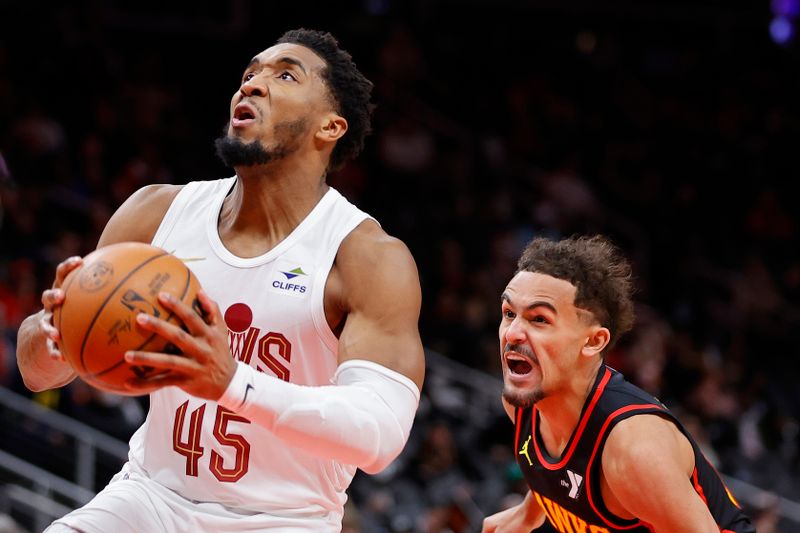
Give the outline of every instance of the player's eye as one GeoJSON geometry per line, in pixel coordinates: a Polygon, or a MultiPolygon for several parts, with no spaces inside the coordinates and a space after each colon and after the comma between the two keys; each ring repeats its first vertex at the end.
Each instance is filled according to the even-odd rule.
{"type": "Polygon", "coordinates": [[[287,81],[297,81],[296,77],[292,74],[290,72],[286,71],[287,72],[282,72],[279,76],[280,79],[287,81]]]}
{"type": "Polygon", "coordinates": [[[255,75],[253,72],[249,72],[244,75],[242,79],[242,83],[244,83],[252,79],[255,75]]]}
{"type": "Polygon", "coordinates": [[[502,311],[504,319],[514,320],[515,316],[516,316],[514,312],[508,309],[506,309],[502,311]]]}

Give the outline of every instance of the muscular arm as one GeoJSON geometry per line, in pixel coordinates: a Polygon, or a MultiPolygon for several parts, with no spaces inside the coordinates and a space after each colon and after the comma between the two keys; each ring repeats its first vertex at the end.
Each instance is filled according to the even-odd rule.
{"type": "MultiPolygon", "coordinates": [[[[52,324],[52,307],[63,304],[63,292],[60,288],[66,275],[82,263],[78,260],[68,260],[58,266],[53,287],[42,294],[43,309],[25,319],[19,328],[17,342],[17,363],[26,386],[33,391],[40,391],[62,386],[72,381],[77,374],[62,357],[53,343],[59,341],[59,334],[52,324]],[[48,339],[52,340],[48,347],[48,339]]],[[[180,187],[167,185],[155,185],[142,188],[131,196],[117,211],[108,222],[99,240],[97,248],[118,242],[131,241],[150,242],[163,216],[180,187]]]]}
{"type": "Polygon", "coordinates": [[[411,255],[403,243],[386,235],[374,222],[368,221],[363,224],[343,243],[336,261],[336,272],[340,280],[343,303],[347,317],[339,342],[339,363],[355,359],[371,361],[407,376],[421,389],[424,377],[425,365],[423,349],[418,330],[418,322],[421,303],[421,293],[416,265],[411,255]]]}
{"type": "MultiPolygon", "coordinates": [[[[395,459],[407,441],[418,403],[425,369],[423,350],[417,326],[421,298],[417,271],[411,255],[402,243],[385,235],[372,221],[359,227],[342,244],[326,288],[326,298],[337,299],[347,317],[339,341],[339,366],[331,386],[309,387],[283,382],[240,363],[219,403],[268,428],[290,446],[299,448],[313,455],[355,465],[369,473],[379,472],[395,459]]],[[[219,313],[214,308],[210,314],[213,323],[219,313]]],[[[217,399],[219,393],[209,393],[209,399],[217,399]]],[[[172,358],[173,363],[186,363],[180,360],[172,358]]]]}
{"type": "Polygon", "coordinates": [[[672,423],[656,415],[641,415],[632,417],[619,423],[610,433],[602,455],[602,475],[613,498],[630,514],[652,525],[656,533],[679,531],[690,533],[719,533],[719,529],[707,507],[690,482],[690,477],[694,467],[694,456],[690,443],[672,423]]]}
{"type": "Polygon", "coordinates": [[[173,324],[141,314],[137,318],[139,325],[175,344],[182,351],[182,356],[138,351],[126,353],[127,362],[171,370],[156,377],[132,380],[127,385],[138,392],[146,392],[172,384],[195,396],[212,400],[268,429],[292,448],[297,448],[317,457],[354,465],[369,473],[379,472],[394,460],[406,444],[418,404],[425,368],[423,350],[417,327],[421,296],[416,268],[409,252],[402,243],[389,237],[372,221],[367,221],[351,233],[342,244],[325,289],[326,309],[338,310],[346,318],[339,342],[338,367],[330,385],[306,386],[282,381],[231,358],[224,319],[218,305],[202,291],[197,294],[206,316],[202,318],[186,305],[173,298],[162,299],[162,304],[176,313],[188,330],[184,331],[173,324]]]}

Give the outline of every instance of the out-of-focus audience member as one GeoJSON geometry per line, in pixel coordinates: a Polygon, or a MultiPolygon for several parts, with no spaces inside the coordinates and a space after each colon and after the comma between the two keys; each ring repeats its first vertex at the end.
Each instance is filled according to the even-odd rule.
{"type": "MultiPolygon", "coordinates": [[[[600,19],[577,31],[573,18],[552,14],[534,17],[525,7],[505,4],[495,32],[491,14],[464,7],[465,21],[456,28],[435,3],[414,2],[404,13],[352,12],[353,20],[370,21],[336,33],[365,60],[365,71],[376,83],[375,131],[361,159],[328,179],[408,244],[418,261],[425,300],[420,326],[426,346],[453,360],[498,376],[496,351],[498,283],[530,237],[602,232],[613,237],[633,260],[638,287],[637,324],[629,339],[610,352],[607,362],[681,414],[720,471],[800,501],[800,452],[798,444],[800,357],[794,338],[800,324],[800,211],[796,210],[799,77],[793,76],[795,51],[777,49],[764,37],[685,31],[675,40],[668,24],[647,34],[600,19]],[[481,46],[474,46],[469,28],[481,24],[481,46]],[[524,61],[507,50],[525,49],[524,61]]],[[[246,45],[261,28],[248,27],[237,36],[189,31],[185,40],[201,53],[188,53],[170,34],[137,27],[142,18],[104,18],[107,12],[65,8],[36,13],[36,37],[49,53],[40,55],[0,37],[0,383],[23,392],[8,356],[20,320],[38,307],[38,295],[51,278],[57,258],[91,251],[107,218],[129,192],[150,182],[181,183],[221,173],[209,147],[228,111],[220,107],[215,120],[195,111],[217,100],[240,69],[222,74],[210,51],[246,45]],[[45,77],[54,83],[32,83],[31,75],[45,77]]],[[[432,402],[417,419],[416,443],[384,478],[356,478],[348,528],[369,532],[464,531],[474,513],[489,514],[513,504],[522,489],[505,434],[482,427],[467,432],[469,417],[453,417],[449,405],[432,402]],[[507,468],[482,468],[477,458],[507,464],[507,468]]],[[[38,401],[100,427],[115,419],[113,434],[124,439],[145,406],[140,399],[111,403],[78,385],[62,394],[36,397],[38,401]]],[[[777,530],[774,505],[765,505],[754,515],[760,531],[777,530]]],[[[270,24],[257,2],[246,3],[250,20],[270,24]]],[[[22,15],[31,17],[33,6],[18,5],[22,15]]]]}

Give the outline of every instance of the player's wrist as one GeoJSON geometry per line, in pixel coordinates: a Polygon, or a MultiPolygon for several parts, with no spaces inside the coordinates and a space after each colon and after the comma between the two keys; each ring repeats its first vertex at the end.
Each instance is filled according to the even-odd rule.
{"type": "Polygon", "coordinates": [[[243,407],[248,393],[248,386],[253,388],[253,375],[254,370],[250,366],[236,360],[234,371],[227,386],[217,401],[218,404],[233,411],[237,411],[243,407]]]}

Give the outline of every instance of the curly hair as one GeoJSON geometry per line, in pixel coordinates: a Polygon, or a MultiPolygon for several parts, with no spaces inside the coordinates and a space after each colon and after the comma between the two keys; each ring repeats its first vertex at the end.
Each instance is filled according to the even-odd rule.
{"type": "Polygon", "coordinates": [[[567,281],[576,287],[575,306],[590,311],[598,322],[609,329],[612,337],[604,352],[611,348],[621,336],[633,327],[634,317],[632,273],[630,264],[607,238],[600,235],[590,236],[574,236],[556,241],[545,238],[535,238],[527,244],[517,264],[517,272],[537,272],[567,281]]]}
{"type": "Polygon", "coordinates": [[[329,90],[336,110],[348,122],[348,129],[344,136],[339,139],[331,155],[329,166],[332,171],[338,169],[347,161],[356,157],[363,149],[365,137],[371,132],[371,118],[374,107],[370,102],[373,85],[357,68],[349,53],[339,48],[338,42],[330,33],[302,28],[288,31],[279,38],[276,44],[288,43],[301,45],[310,49],[326,62],[326,67],[321,74],[329,90]]]}

